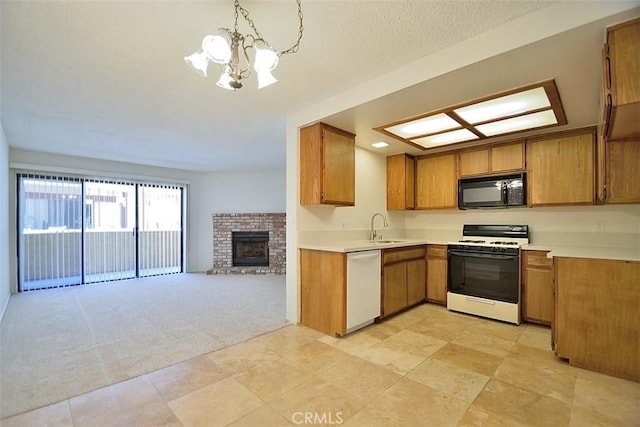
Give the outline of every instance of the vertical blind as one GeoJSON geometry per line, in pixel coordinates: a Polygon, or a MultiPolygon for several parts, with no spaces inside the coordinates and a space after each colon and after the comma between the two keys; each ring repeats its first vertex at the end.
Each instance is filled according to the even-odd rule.
{"type": "Polygon", "coordinates": [[[178,185],[165,185],[90,178],[19,174],[18,212],[19,242],[19,282],[21,291],[173,273],[183,272],[183,187],[178,185]]]}
{"type": "Polygon", "coordinates": [[[180,272],[182,268],[182,219],[181,210],[183,189],[180,187],[165,185],[141,184],[138,188],[139,235],[140,267],[139,275],[142,277],[147,276],[180,272]]]}

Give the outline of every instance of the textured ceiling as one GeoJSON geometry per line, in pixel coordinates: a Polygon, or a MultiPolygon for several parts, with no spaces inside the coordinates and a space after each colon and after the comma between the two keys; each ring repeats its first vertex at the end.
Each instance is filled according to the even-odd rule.
{"type": "MultiPolygon", "coordinates": [[[[10,147],[199,171],[247,170],[283,170],[285,163],[285,126],[286,116],[452,45],[555,3],[542,1],[303,1],[304,35],[298,54],[284,56],[274,74],[281,81],[258,92],[253,76],[238,93],[216,88],[216,69],[210,66],[211,76],[205,79],[193,72],[181,58],[197,50],[204,35],[233,25],[232,1],[42,2],[1,0],[1,26],[1,119],[10,147]]],[[[294,1],[255,1],[242,3],[266,39],[277,49],[286,49],[296,38],[297,20],[294,1]]],[[[375,125],[397,119],[375,107],[375,125]]],[[[349,120],[334,116],[336,122],[349,120]]]]}

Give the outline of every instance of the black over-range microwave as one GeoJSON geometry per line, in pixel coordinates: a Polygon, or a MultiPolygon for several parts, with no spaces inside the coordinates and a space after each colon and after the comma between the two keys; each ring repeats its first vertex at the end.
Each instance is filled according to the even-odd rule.
{"type": "Polygon", "coordinates": [[[520,206],[526,205],[526,174],[522,173],[509,175],[460,179],[458,180],[458,205],[459,209],[483,208],[502,208],[520,206]]]}

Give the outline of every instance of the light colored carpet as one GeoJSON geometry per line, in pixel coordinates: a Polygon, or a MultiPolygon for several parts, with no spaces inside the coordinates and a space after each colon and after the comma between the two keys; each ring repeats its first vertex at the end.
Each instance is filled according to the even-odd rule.
{"type": "Polygon", "coordinates": [[[39,291],[12,295],[0,328],[0,418],[43,406],[159,369],[224,347],[273,330],[285,325],[285,275],[230,275],[178,274],[108,283],[39,291]]]}

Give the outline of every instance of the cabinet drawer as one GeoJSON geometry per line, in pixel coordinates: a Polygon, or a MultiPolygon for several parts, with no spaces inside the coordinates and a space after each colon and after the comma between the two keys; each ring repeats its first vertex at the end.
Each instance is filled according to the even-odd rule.
{"type": "Polygon", "coordinates": [[[424,258],[426,255],[426,251],[424,246],[420,246],[418,247],[405,248],[395,249],[388,249],[383,251],[383,263],[386,264],[396,262],[421,258],[424,258]]]}
{"type": "Polygon", "coordinates": [[[430,259],[446,259],[447,257],[447,246],[428,246],[427,251],[427,257],[430,259]]]}
{"type": "Polygon", "coordinates": [[[525,262],[526,266],[537,267],[542,267],[551,268],[553,265],[553,258],[547,258],[547,252],[536,252],[534,253],[525,253],[525,262]]]}

